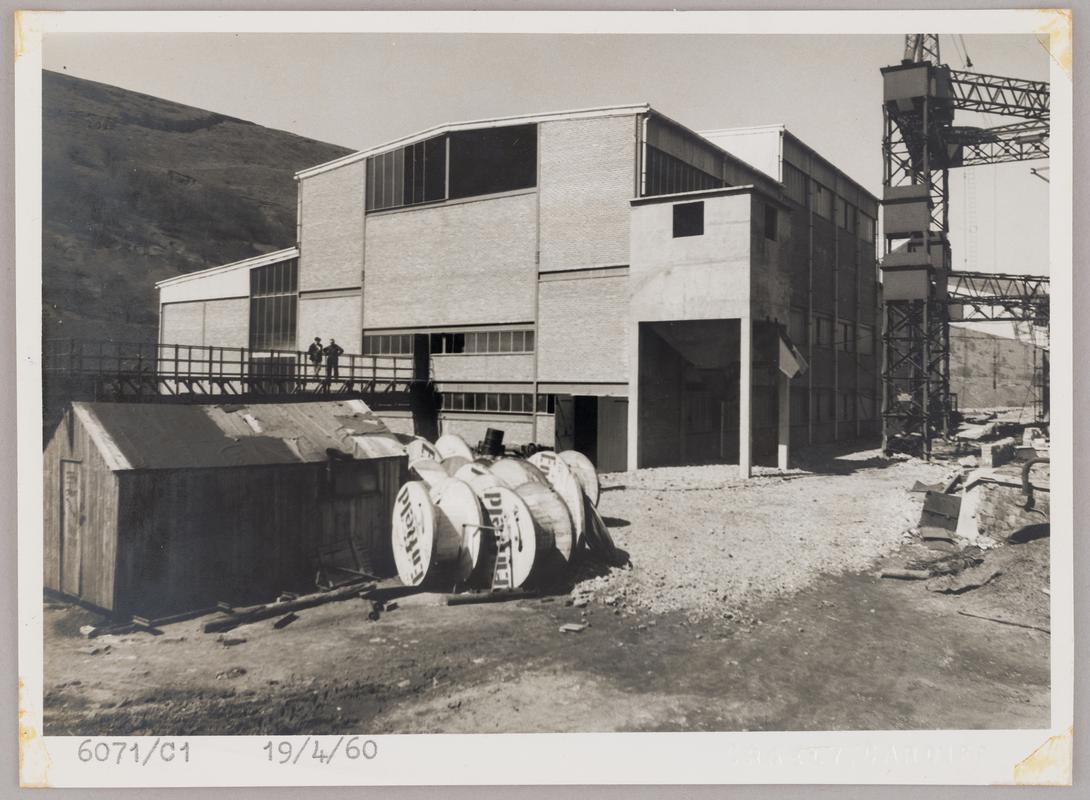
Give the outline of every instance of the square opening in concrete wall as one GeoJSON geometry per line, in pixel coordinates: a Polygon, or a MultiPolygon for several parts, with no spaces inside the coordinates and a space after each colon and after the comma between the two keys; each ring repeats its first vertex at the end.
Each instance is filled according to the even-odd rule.
{"type": "Polygon", "coordinates": [[[704,235],[704,201],[699,202],[681,203],[673,205],[673,237],[675,238],[704,235]]]}
{"type": "Polygon", "coordinates": [[[740,382],[740,322],[736,319],[648,322],[639,324],[638,467],[645,467],[708,463],[738,463],[738,433],[740,382]]]}

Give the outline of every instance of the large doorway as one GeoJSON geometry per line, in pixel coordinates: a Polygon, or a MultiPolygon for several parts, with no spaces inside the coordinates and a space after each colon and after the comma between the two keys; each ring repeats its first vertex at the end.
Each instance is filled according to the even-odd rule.
{"type": "Polygon", "coordinates": [[[611,472],[626,471],[627,464],[628,399],[621,397],[603,397],[588,395],[557,395],[555,413],[555,446],[557,450],[575,449],[586,455],[596,466],[599,472],[611,472]]]}
{"type": "Polygon", "coordinates": [[[638,415],[639,467],[716,463],[737,463],[739,450],[738,431],[739,407],[739,320],[723,320],[639,323],[639,411],[638,415]]]}

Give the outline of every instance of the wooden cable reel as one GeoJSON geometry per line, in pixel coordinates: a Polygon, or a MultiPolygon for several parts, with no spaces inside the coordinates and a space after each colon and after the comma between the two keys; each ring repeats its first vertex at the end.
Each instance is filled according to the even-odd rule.
{"type": "Polygon", "coordinates": [[[545,476],[552,487],[565,503],[571,516],[575,539],[574,550],[581,546],[585,540],[587,523],[584,492],[580,483],[565,461],[552,451],[541,451],[532,455],[530,460],[545,476]]]}
{"type": "Polygon", "coordinates": [[[587,456],[577,450],[566,450],[558,453],[559,457],[566,463],[578,480],[585,494],[595,508],[599,503],[601,487],[596,468],[587,456]]]}
{"type": "Polygon", "coordinates": [[[407,586],[421,586],[428,577],[432,562],[434,540],[436,524],[435,510],[426,485],[419,481],[410,481],[403,485],[396,496],[394,504],[392,532],[392,548],[399,579],[407,586]]]}
{"type": "Polygon", "coordinates": [[[445,472],[452,477],[464,466],[470,462],[470,460],[462,456],[457,455],[445,456],[440,463],[445,472]]]}
{"type": "Polygon", "coordinates": [[[438,486],[451,478],[441,463],[426,457],[422,457],[409,462],[409,469],[414,479],[421,481],[431,487],[438,486]]]}
{"type": "Polygon", "coordinates": [[[510,488],[515,489],[525,483],[532,482],[548,485],[548,480],[536,466],[529,462],[520,458],[504,457],[491,463],[488,468],[502,483],[510,488]]]}
{"type": "Polygon", "coordinates": [[[440,436],[435,442],[434,447],[439,457],[437,460],[443,460],[455,456],[464,458],[467,462],[474,460],[474,454],[469,446],[462,437],[457,434],[451,433],[447,433],[440,436]]]}
{"type": "Polygon", "coordinates": [[[453,478],[431,488],[430,497],[436,509],[436,559],[446,567],[453,578],[462,583],[468,581],[481,560],[483,538],[486,532],[483,528],[485,517],[477,495],[467,483],[453,478]],[[447,549],[453,544],[453,553],[446,549],[440,551],[440,543],[447,549]]]}
{"type": "Polygon", "coordinates": [[[431,444],[428,440],[422,437],[416,436],[405,444],[405,448],[409,463],[411,464],[415,461],[424,458],[439,462],[442,458],[435,446],[431,444]]]}
{"type": "MultiPolygon", "coordinates": [[[[571,560],[574,550],[576,537],[570,513],[563,499],[549,485],[530,481],[524,483],[515,489],[529,509],[538,531],[539,542],[551,541],[553,547],[567,563],[571,560]]],[[[545,548],[539,545],[539,551],[545,548]]]]}
{"type": "Polygon", "coordinates": [[[520,588],[531,575],[536,562],[539,549],[549,549],[554,545],[546,536],[540,537],[531,513],[525,502],[512,490],[504,486],[493,486],[478,493],[487,519],[486,525],[491,529],[497,543],[497,551],[493,570],[492,589],[520,588]]]}

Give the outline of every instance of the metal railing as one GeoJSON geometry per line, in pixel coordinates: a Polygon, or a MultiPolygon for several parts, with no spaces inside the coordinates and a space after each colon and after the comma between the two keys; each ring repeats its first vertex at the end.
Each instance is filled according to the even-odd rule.
{"type": "Polygon", "coordinates": [[[137,343],[72,339],[55,339],[44,342],[43,371],[48,375],[82,377],[94,380],[102,393],[123,396],[174,396],[194,399],[205,396],[232,396],[366,394],[408,391],[414,382],[427,381],[427,376],[416,376],[413,355],[373,356],[343,353],[333,365],[324,358],[319,364],[312,363],[305,351],[238,348],[198,345],[137,343]]]}

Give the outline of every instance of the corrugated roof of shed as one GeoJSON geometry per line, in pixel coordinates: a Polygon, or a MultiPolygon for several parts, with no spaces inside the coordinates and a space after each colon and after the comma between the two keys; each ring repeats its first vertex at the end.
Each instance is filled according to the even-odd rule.
{"type": "Polygon", "coordinates": [[[191,405],[116,403],[73,403],[74,411],[89,429],[100,449],[108,452],[107,462],[114,469],[167,469],[324,462],[328,450],[336,450],[362,460],[404,455],[404,447],[361,400],[290,403],[191,405]]]}

